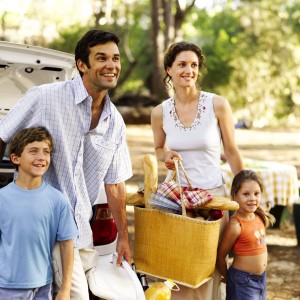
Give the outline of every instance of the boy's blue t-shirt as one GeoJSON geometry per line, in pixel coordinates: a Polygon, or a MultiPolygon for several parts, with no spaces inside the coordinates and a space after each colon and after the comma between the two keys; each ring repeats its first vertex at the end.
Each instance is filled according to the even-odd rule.
{"type": "Polygon", "coordinates": [[[73,239],[78,235],[77,228],[68,203],[66,199],[62,193],[48,184],[44,182],[39,188],[32,190],[25,190],[12,183],[1,189],[0,190],[0,287],[5,288],[18,288],[23,289],[40,287],[53,282],[52,261],[52,252],[55,241],[61,241],[73,239]]]}

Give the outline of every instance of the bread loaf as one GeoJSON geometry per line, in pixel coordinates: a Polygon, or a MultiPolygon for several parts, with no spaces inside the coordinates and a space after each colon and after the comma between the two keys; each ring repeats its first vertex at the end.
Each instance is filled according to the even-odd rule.
{"type": "MultiPolygon", "coordinates": [[[[158,179],[158,170],[157,161],[155,156],[151,154],[146,154],[143,159],[142,164],[143,169],[144,173],[144,193],[127,193],[126,198],[126,205],[146,205],[147,207],[147,202],[151,195],[151,193],[155,193],[157,189],[158,179]]],[[[201,206],[201,208],[209,209],[230,210],[237,210],[239,207],[238,203],[230,200],[230,198],[218,196],[213,196],[213,199],[209,202],[201,206]]]]}
{"type": "Polygon", "coordinates": [[[200,207],[203,208],[211,209],[226,210],[237,210],[239,209],[239,205],[236,201],[232,201],[230,198],[219,196],[213,196],[213,199],[207,203],[206,203],[200,207]]]}
{"type": "Polygon", "coordinates": [[[127,193],[126,196],[126,205],[139,206],[143,206],[145,204],[144,195],[143,193],[138,193],[139,192],[135,193],[127,193]]]}
{"type": "Polygon", "coordinates": [[[148,154],[144,156],[143,161],[144,181],[144,194],[145,204],[147,207],[147,202],[150,197],[152,192],[155,193],[157,189],[158,177],[158,169],[156,157],[155,158],[152,154],[148,154]]]}

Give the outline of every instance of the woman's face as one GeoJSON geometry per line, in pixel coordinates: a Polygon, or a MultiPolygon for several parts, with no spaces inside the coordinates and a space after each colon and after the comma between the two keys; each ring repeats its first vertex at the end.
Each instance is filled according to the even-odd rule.
{"type": "Polygon", "coordinates": [[[177,56],[171,67],[167,68],[167,73],[171,76],[173,84],[175,88],[182,87],[194,87],[198,78],[199,70],[199,61],[197,55],[192,51],[181,51],[177,56]]]}

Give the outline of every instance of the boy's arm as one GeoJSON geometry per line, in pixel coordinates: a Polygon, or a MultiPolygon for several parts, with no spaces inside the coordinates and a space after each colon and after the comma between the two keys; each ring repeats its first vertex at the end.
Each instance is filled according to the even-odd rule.
{"type": "Polygon", "coordinates": [[[73,240],[67,240],[65,241],[60,241],[60,247],[62,266],[62,270],[63,274],[62,283],[61,287],[56,297],[56,300],[63,300],[70,299],[71,282],[73,269],[74,257],[74,249],[73,240]]]}

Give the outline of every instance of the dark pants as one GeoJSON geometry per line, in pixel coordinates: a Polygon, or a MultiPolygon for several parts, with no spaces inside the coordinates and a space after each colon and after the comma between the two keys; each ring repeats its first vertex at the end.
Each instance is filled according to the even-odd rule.
{"type": "Polygon", "coordinates": [[[293,215],[294,221],[296,232],[297,242],[297,246],[300,247],[300,203],[299,205],[298,203],[293,205],[293,215]]]}
{"type": "Polygon", "coordinates": [[[226,300],[266,300],[266,271],[261,275],[256,275],[252,274],[230,267],[227,272],[226,298],[226,300]]]}

